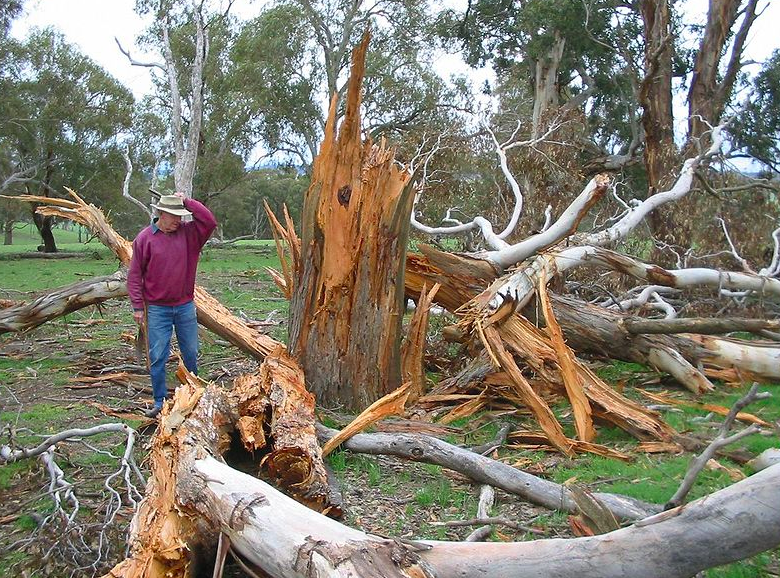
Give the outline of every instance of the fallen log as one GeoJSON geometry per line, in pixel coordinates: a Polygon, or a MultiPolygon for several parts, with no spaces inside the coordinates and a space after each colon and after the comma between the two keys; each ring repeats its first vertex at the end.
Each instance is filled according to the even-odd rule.
{"type": "Polygon", "coordinates": [[[236,425],[243,445],[246,450],[263,456],[263,470],[279,485],[285,488],[299,501],[316,510],[334,517],[341,517],[341,497],[332,493],[315,432],[315,404],[313,395],[306,391],[303,372],[295,360],[281,347],[267,356],[257,373],[242,375],[236,378],[230,395],[240,417],[236,425]]]}
{"type": "Polygon", "coordinates": [[[98,277],[74,283],[51,291],[39,297],[28,303],[20,303],[4,308],[0,308],[0,334],[7,332],[18,332],[30,330],[51,320],[91,305],[97,305],[109,299],[127,296],[126,279],[126,274],[125,270],[120,270],[111,275],[98,277]]]}
{"type": "MultiPolygon", "coordinates": [[[[358,434],[343,442],[343,447],[351,451],[375,455],[391,455],[409,460],[433,464],[461,473],[476,483],[489,485],[519,496],[528,501],[548,508],[570,512],[578,511],[570,491],[564,486],[532,475],[511,466],[429,436],[414,434],[395,434],[374,433],[370,434],[358,434]]],[[[660,511],[662,507],[624,496],[596,492],[594,496],[620,520],[636,520],[660,511]]],[[[336,431],[317,424],[317,434],[321,441],[325,441],[336,435],[336,431]]]]}
{"type": "MultiPolygon", "coordinates": [[[[624,326],[624,320],[631,318],[619,312],[600,307],[569,297],[551,294],[550,298],[555,316],[563,331],[567,344],[577,352],[594,353],[611,358],[648,365],[660,371],[671,373],[692,391],[703,391],[713,388],[704,374],[711,373],[718,378],[717,369],[732,368],[743,374],[745,378],[771,382],[780,378],[780,349],[774,344],[763,344],[723,338],[690,335],[634,334],[624,326]]],[[[484,301],[485,288],[499,275],[489,263],[477,259],[441,252],[429,247],[421,246],[422,255],[409,254],[407,258],[406,289],[409,297],[415,297],[424,283],[438,282],[442,285],[435,300],[450,311],[456,311],[475,295],[484,301]]],[[[508,315],[527,304],[509,299],[508,315]]],[[[450,338],[460,340],[468,338],[465,333],[449,330],[450,338]]],[[[536,312],[529,309],[527,318],[537,318],[536,312]]]]}
{"type": "MultiPolygon", "coordinates": [[[[409,255],[407,259],[406,289],[410,296],[418,296],[424,284],[439,283],[441,287],[436,295],[436,301],[449,310],[459,312],[463,318],[459,324],[463,334],[477,336],[488,333],[484,326],[498,333],[500,340],[544,381],[559,390],[562,395],[568,395],[563,383],[559,358],[549,336],[517,312],[511,300],[506,301],[507,306],[487,315],[476,306],[469,308],[466,304],[473,304],[482,287],[495,277],[495,270],[485,262],[444,253],[426,246],[424,255],[409,255]],[[463,271],[470,271],[474,276],[467,276],[463,271]]],[[[578,379],[594,416],[614,424],[642,440],[670,441],[676,433],[654,413],[614,391],[585,366],[574,359],[572,379],[578,379]]],[[[561,428],[549,421],[549,414],[542,405],[536,404],[535,416],[547,415],[542,425],[553,444],[560,449],[566,446],[555,431],[561,428]]],[[[579,350],[569,336],[566,321],[570,318],[558,310],[558,299],[552,299],[554,314],[562,329],[570,347],[579,350]]],[[[505,370],[508,359],[504,358],[501,367],[505,370]]],[[[494,337],[491,347],[497,342],[494,337]]]]}
{"type": "Polygon", "coordinates": [[[780,330],[780,320],[773,320],[742,318],[728,318],[724,319],[712,318],[649,319],[629,317],[622,320],[622,325],[631,334],[666,334],[685,333],[708,334],[722,334],[732,332],[759,332],[765,330],[780,330]]]}
{"type": "Polygon", "coordinates": [[[592,537],[511,543],[490,543],[421,541],[407,544],[366,534],[312,512],[258,480],[234,470],[208,456],[193,463],[193,472],[206,482],[199,487],[198,500],[214,524],[230,538],[232,547],[259,569],[275,577],[345,576],[430,577],[477,576],[488,578],[554,576],[562,578],[657,578],[687,578],[702,570],[753,555],[780,545],[780,465],[774,466],[729,487],[682,507],[646,518],[629,527],[592,537]]]}
{"type": "Polygon", "coordinates": [[[156,433],[151,442],[150,463],[151,476],[145,495],[131,524],[130,537],[130,556],[114,568],[107,576],[119,578],[169,578],[196,575],[211,564],[219,533],[198,495],[203,482],[196,474],[193,461],[209,456],[220,458],[235,450],[234,438],[241,437],[248,451],[241,463],[254,462],[257,471],[291,486],[293,494],[318,510],[334,515],[341,513],[340,503],[331,502],[313,427],[307,432],[305,424],[313,421],[313,398],[304,390],[301,372],[282,349],[269,356],[258,382],[245,375],[232,394],[214,385],[207,386],[180,366],[177,375],[183,385],[177,388],[173,401],[164,406],[156,433]],[[267,432],[259,444],[259,432],[267,432]],[[251,392],[256,386],[261,390],[255,395],[251,392]]]}

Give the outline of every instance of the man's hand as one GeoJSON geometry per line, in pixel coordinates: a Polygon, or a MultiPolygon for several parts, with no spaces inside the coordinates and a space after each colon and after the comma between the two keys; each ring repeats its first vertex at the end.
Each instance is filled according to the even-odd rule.
{"type": "Polygon", "coordinates": [[[141,327],[144,323],[144,311],[142,310],[134,310],[133,313],[133,317],[135,322],[141,327]]]}

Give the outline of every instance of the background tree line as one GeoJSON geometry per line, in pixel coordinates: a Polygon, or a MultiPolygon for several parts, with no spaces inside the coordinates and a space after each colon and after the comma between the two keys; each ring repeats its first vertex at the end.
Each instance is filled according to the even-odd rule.
{"type": "MultiPolygon", "coordinates": [[[[215,206],[225,237],[270,235],[261,202],[266,197],[274,209],[287,202],[295,219],[322,133],[330,95],[344,91],[349,51],[369,26],[373,35],[368,57],[363,105],[366,126],[372,137],[388,139],[421,172],[421,197],[416,210],[436,224],[451,208],[450,217],[480,213],[499,223],[511,208],[512,186],[522,187],[526,201],[521,237],[543,223],[548,204],[554,215],[569,203],[586,177],[604,169],[616,173],[616,196],[590,218],[604,222],[625,198],[640,197],[664,190],[674,169],[710,127],[729,115],[730,147],[726,160],[700,174],[708,194],[689,198],[673,210],[660,211],[651,224],[656,244],[628,247],[636,252],[654,252],[658,262],[690,259],[724,246],[718,216],[730,222],[731,234],[759,258],[777,224],[780,51],[760,65],[745,66],[743,51],[751,27],[765,5],[755,0],[716,0],[698,23],[685,10],[685,2],[590,0],[470,0],[463,11],[420,0],[287,0],[268,4],[254,20],[238,20],[222,3],[136,0],[136,12],[147,16],[151,25],[132,47],[122,47],[132,62],[150,69],[154,90],[140,100],[54,30],[36,30],[20,41],[7,34],[11,23],[22,12],[23,1],[0,4],[0,187],[5,195],[28,193],[59,196],[67,185],[111,214],[118,230],[131,238],[147,219],[121,192],[131,165],[128,194],[148,203],[148,188],[187,190],[215,206]],[[495,81],[476,87],[469,75],[443,78],[440,58],[444,52],[459,53],[472,67],[489,67],[495,81]],[[157,62],[134,61],[136,49],[161,56],[157,62]],[[187,159],[192,170],[180,172],[187,159]]],[[[4,199],[0,205],[8,243],[14,222],[33,218],[28,208],[4,199]]],[[[50,221],[36,220],[46,250],[55,250],[50,221]]]]}

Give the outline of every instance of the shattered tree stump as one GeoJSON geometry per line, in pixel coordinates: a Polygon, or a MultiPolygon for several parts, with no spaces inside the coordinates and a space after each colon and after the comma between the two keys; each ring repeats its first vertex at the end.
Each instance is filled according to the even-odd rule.
{"type": "MultiPolygon", "coordinates": [[[[401,385],[401,359],[400,350],[404,297],[404,263],[413,197],[409,172],[395,164],[393,151],[382,142],[376,145],[361,138],[360,108],[362,80],[369,37],[367,33],[352,55],[352,65],[343,120],[336,135],[337,96],[331,102],[323,143],[314,163],[311,185],[305,195],[299,246],[290,251],[293,258],[287,284],[291,289],[289,335],[289,348],[304,369],[308,386],[317,399],[317,403],[326,407],[339,406],[359,411],[401,385]]],[[[294,244],[299,244],[293,230],[281,233],[294,244]]]]}

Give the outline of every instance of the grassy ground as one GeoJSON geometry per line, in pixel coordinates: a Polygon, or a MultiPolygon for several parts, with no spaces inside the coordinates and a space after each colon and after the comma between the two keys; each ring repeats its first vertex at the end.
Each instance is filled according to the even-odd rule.
{"type": "MultiPolygon", "coordinates": [[[[18,446],[33,446],[44,436],[72,427],[90,427],[102,423],[124,421],[139,431],[136,455],[140,464],[152,431],[140,418],[140,411],[150,403],[148,379],[136,362],[130,339],[135,331],[127,303],[115,301],[96,309],[78,311],[23,335],[0,335],[0,420],[3,444],[12,438],[18,446]],[[125,417],[108,417],[97,403],[110,407],[125,417]],[[124,372],[122,379],[99,376],[124,372]]],[[[104,479],[116,470],[125,439],[113,433],[86,440],[90,445],[64,442],[57,447],[56,458],[81,500],[77,524],[87,538],[83,543],[70,536],[65,540],[55,523],[41,524],[54,507],[45,469],[37,458],[0,466],[0,576],[57,576],[88,576],[101,573],[124,556],[123,535],[133,510],[126,499],[111,524],[104,525],[109,494],[101,487],[104,479]]],[[[475,528],[449,527],[444,523],[474,517],[479,489],[458,474],[425,464],[412,464],[388,457],[369,457],[337,450],[328,460],[342,483],[347,523],[373,533],[408,538],[462,539],[475,528]]],[[[630,463],[588,455],[571,458],[521,447],[503,447],[494,457],[558,482],[575,482],[600,491],[620,493],[658,503],[667,501],[679,485],[691,456],[636,453],[637,441],[618,429],[601,428],[599,441],[634,456],[630,463]]],[[[284,339],[287,305],[263,268],[278,264],[271,244],[267,242],[243,242],[232,248],[206,248],[199,271],[199,282],[239,316],[266,323],[267,330],[278,339],[284,339]]],[[[56,232],[62,250],[81,249],[83,256],[59,260],[22,259],[0,260],[0,298],[29,299],[43,290],[116,270],[117,262],[100,246],[71,246],[75,232],[56,232]]],[[[202,333],[201,375],[207,379],[228,386],[236,375],[255,369],[257,364],[206,331],[202,333]]],[[[493,514],[530,526],[548,537],[571,536],[568,517],[519,501],[515,497],[499,491],[493,514]]],[[[628,364],[598,365],[601,376],[644,404],[636,388],[661,391],[685,400],[691,397],[644,368],[628,364]]],[[[674,427],[705,440],[714,436],[721,419],[698,409],[669,407],[661,411],[674,427]]],[[[455,423],[447,441],[471,447],[493,438],[498,428],[498,416],[488,412],[455,423]]],[[[705,573],[710,578],[780,575],[777,551],[705,573]]],[[[706,470],[698,479],[692,499],[733,483],[735,472],[751,473],[746,467],[722,458],[719,462],[731,470],[706,470]]],[[[780,419],[780,403],[777,396],[750,406],[747,410],[772,423],[780,419]]],[[[776,430],[746,439],[738,449],[756,453],[778,443],[776,430]]],[[[730,406],[746,389],[721,386],[702,401],[730,406]]],[[[496,527],[491,540],[530,540],[537,536],[505,527],[496,527]]],[[[0,251],[7,254],[36,249],[38,241],[16,234],[20,244],[0,251]]],[[[570,411],[562,404],[554,409],[565,427],[572,428],[570,411]]],[[[500,419],[521,421],[521,417],[502,415],[500,419]]],[[[453,369],[461,361],[450,359],[453,369]]]]}

